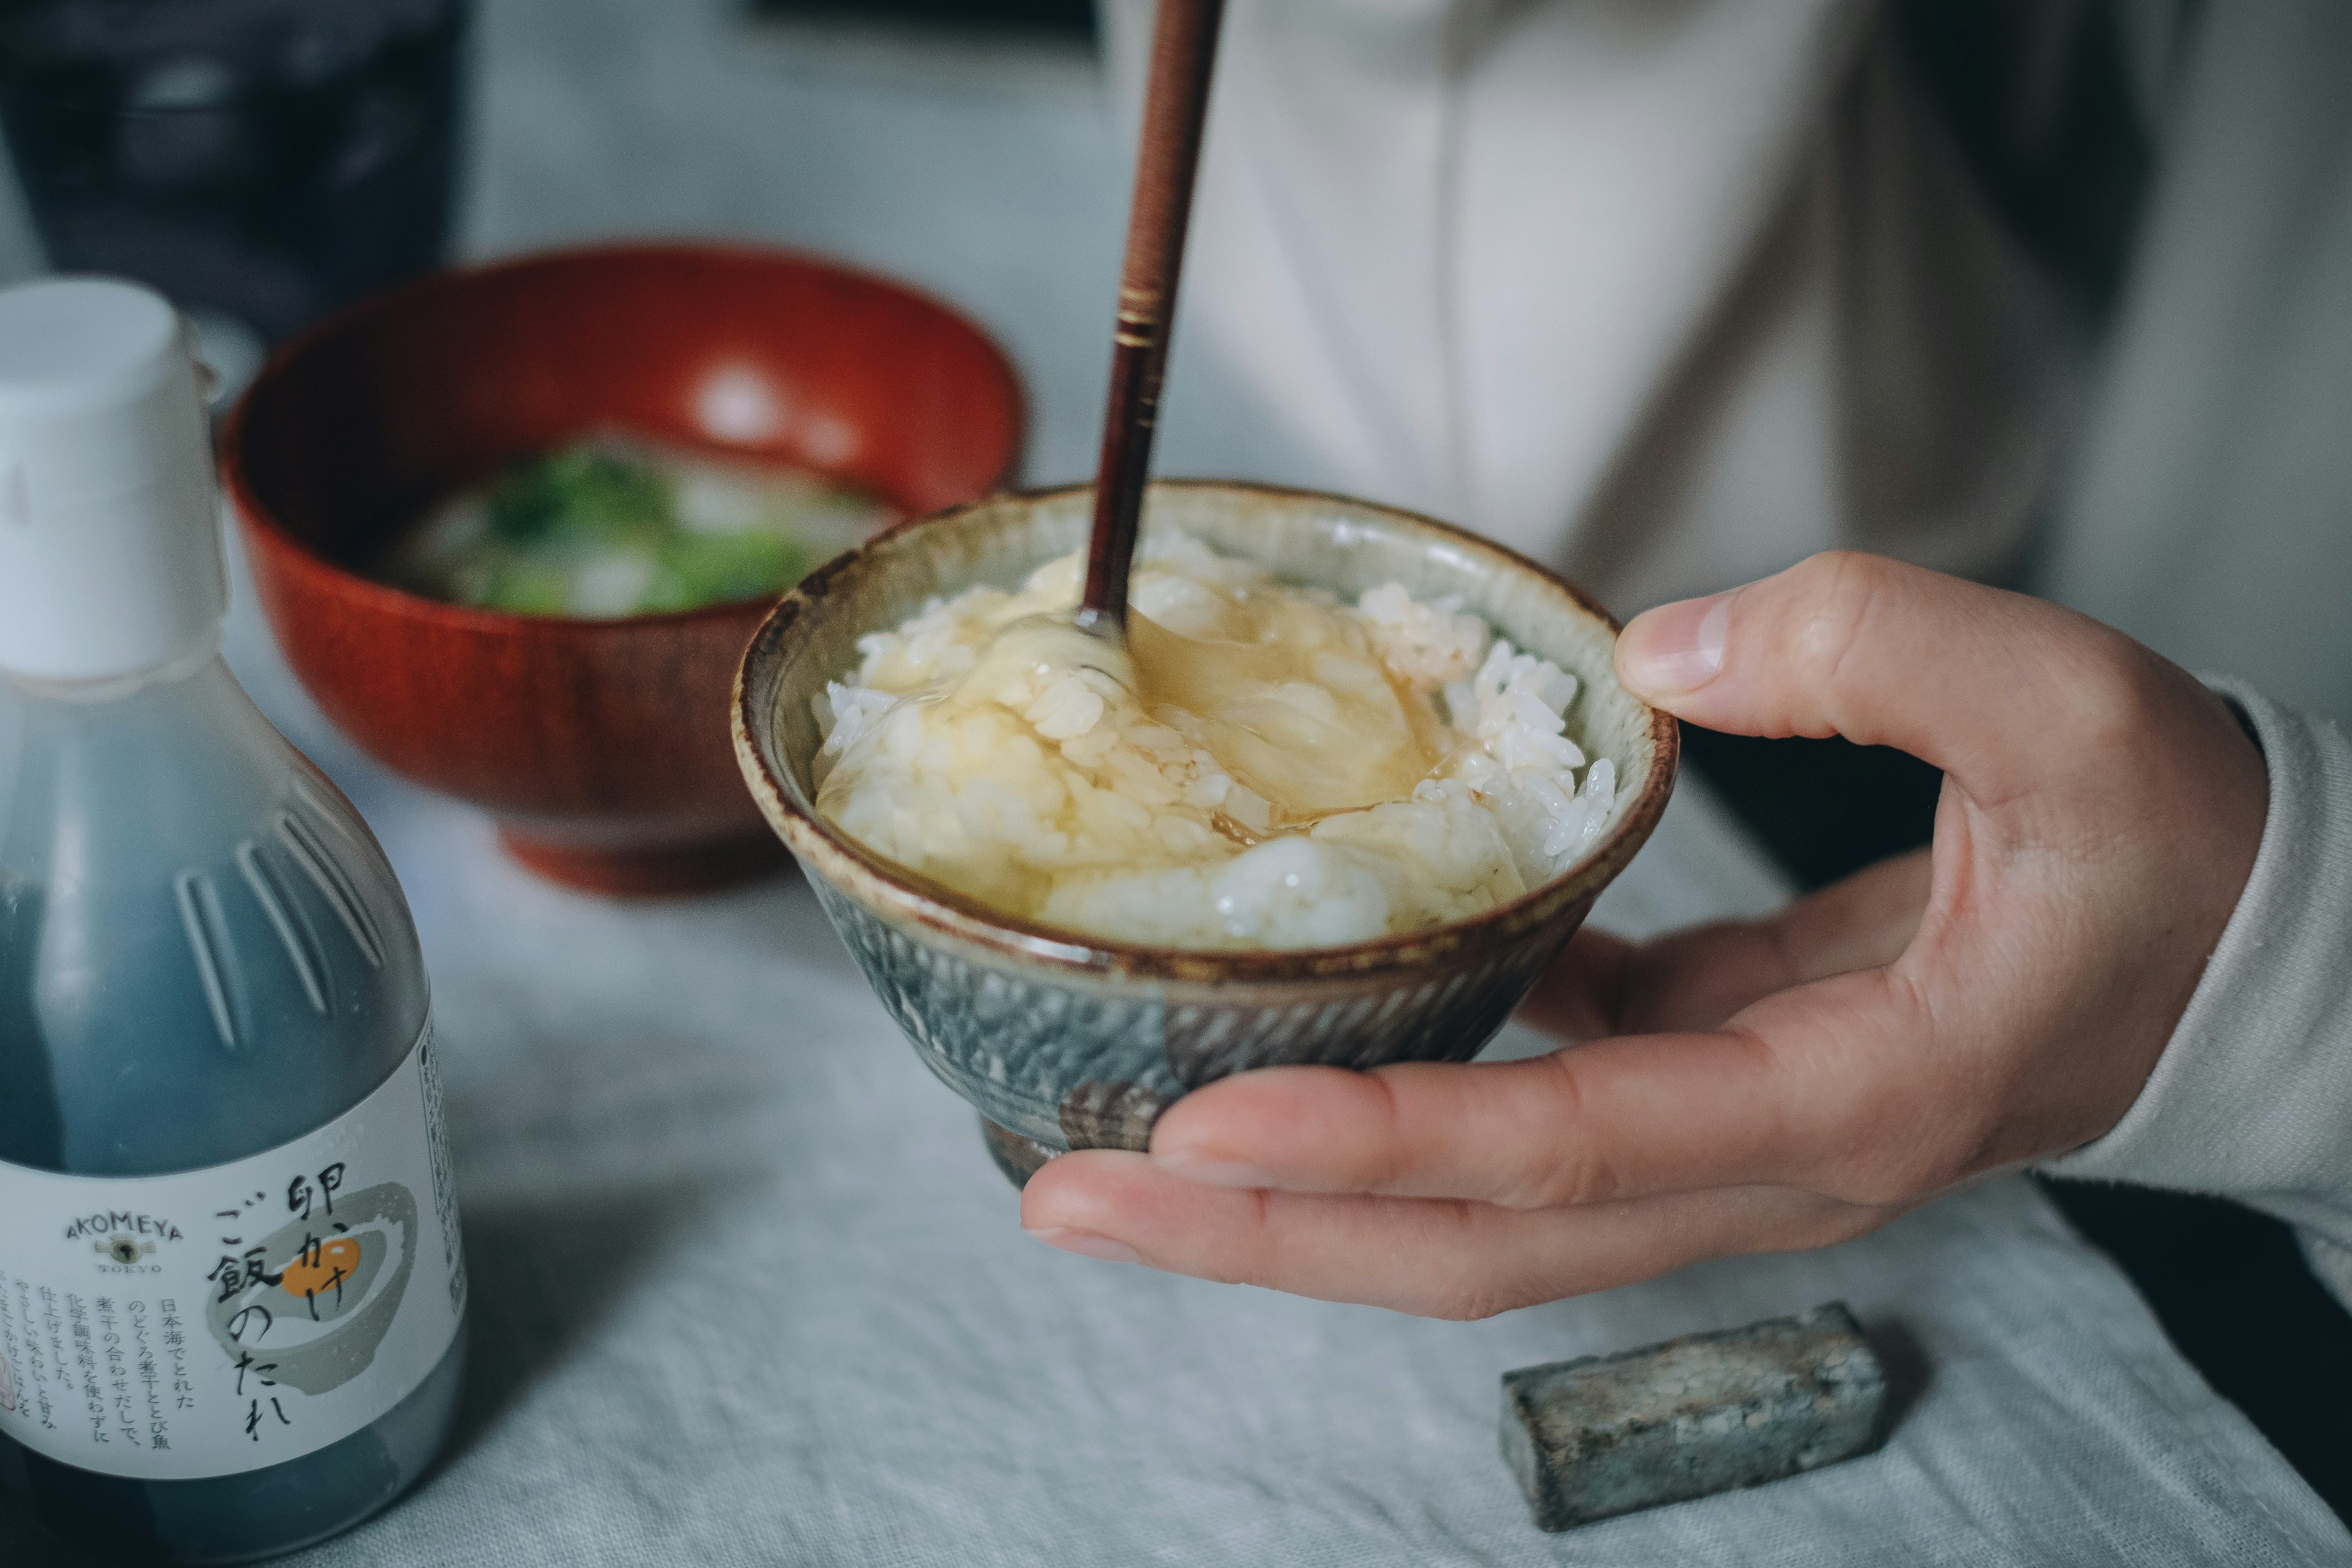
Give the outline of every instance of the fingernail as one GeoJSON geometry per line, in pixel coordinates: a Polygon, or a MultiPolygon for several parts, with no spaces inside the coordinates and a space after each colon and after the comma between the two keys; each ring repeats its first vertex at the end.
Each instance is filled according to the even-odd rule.
{"type": "Polygon", "coordinates": [[[1666,605],[1637,616],[1620,637],[1615,662],[1623,683],[1638,696],[1672,696],[1696,690],[1722,671],[1732,601],[1738,589],[1716,595],[1666,605]]]}
{"type": "Polygon", "coordinates": [[[1163,1153],[1154,1152],[1151,1157],[1158,1168],[1186,1181],[1222,1187],[1260,1189],[1276,1185],[1272,1174],[1246,1163],[1218,1160],[1179,1150],[1163,1153]]]}
{"type": "Polygon", "coordinates": [[[1024,1227],[1026,1234],[1050,1247],[1081,1256],[1110,1262],[1133,1264],[1140,1261],[1139,1253],[1131,1247],[1109,1237],[1080,1230],[1055,1227],[1034,1228],[1024,1227]]]}

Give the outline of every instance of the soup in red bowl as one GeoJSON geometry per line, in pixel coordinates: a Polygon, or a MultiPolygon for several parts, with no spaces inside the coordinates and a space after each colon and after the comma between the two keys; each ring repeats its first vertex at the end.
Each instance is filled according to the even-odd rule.
{"type": "Polygon", "coordinates": [[[659,894],[713,886],[769,868],[779,853],[740,776],[727,732],[729,689],[738,658],[775,594],[645,615],[530,614],[426,596],[386,580],[404,539],[457,496],[513,478],[518,465],[588,442],[638,443],[734,473],[764,466],[870,500],[875,516],[917,517],[986,495],[1005,481],[1021,450],[1024,407],[1016,373],[989,337],[955,311],[903,286],[810,256],[718,245],[646,244],[563,250],[440,274],[361,301],[287,344],[240,400],[223,430],[223,480],[240,521],[261,604],[293,668],[329,716],[367,752],[408,779],[484,807],[516,858],[555,880],[614,894],[659,894]]]}

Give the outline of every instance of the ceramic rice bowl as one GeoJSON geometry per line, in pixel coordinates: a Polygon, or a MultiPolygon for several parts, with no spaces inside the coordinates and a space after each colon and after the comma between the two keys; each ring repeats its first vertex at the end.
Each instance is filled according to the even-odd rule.
{"type": "Polygon", "coordinates": [[[1531,562],[1445,524],[1360,500],[1240,484],[1198,481],[1154,485],[1146,526],[1182,529],[1220,552],[1261,563],[1283,579],[1353,595],[1394,581],[1421,600],[1454,594],[1511,641],[1575,674],[1582,688],[1568,712],[1570,733],[1591,756],[1611,758],[1620,782],[1612,817],[1585,858],[1554,881],[1471,920],[1351,946],[1287,951],[1192,951],[1127,944],[1038,925],[1001,912],[875,856],[816,816],[811,768],[822,743],[811,700],[857,665],[856,637],[898,626],[930,600],[982,583],[1011,588],[1034,568],[1087,542],[1092,492],[1084,487],[988,500],[926,519],[837,558],[784,598],[755,634],[737,677],[732,723],[737,756],[762,813],[802,864],[828,916],[881,999],[931,1070],[980,1110],[992,1154],[1016,1184],[1057,1152],[1083,1147],[1143,1148],[1159,1111],[1187,1090],[1249,1068],[1307,1063],[1363,1068],[1402,1060],[1466,1061],[1487,1043],[1652,832],[1672,791],[1679,748],[1675,721],[1625,693],[1612,675],[1616,623],[1586,595],[1531,562]]]}

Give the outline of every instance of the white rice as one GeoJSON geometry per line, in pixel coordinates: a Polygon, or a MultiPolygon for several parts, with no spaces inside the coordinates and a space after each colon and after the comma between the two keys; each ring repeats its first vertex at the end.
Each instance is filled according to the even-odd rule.
{"type": "Polygon", "coordinates": [[[860,668],[818,698],[820,813],[881,856],[1016,914],[1113,940],[1193,948],[1300,948],[1349,943],[1473,916],[1561,875],[1596,843],[1616,806],[1614,767],[1605,756],[1590,762],[1565,729],[1579,682],[1554,664],[1519,652],[1453,599],[1419,602],[1395,583],[1372,588],[1347,607],[1327,594],[1282,586],[1254,563],[1219,555],[1183,533],[1154,531],[1145,538],[1131,595],[1134,608],[1177,634],[1198,636],[1231,605],[1283,597],[1332,618],[1337,654],[1314,656],[1315,680],[1291,680],[1256,694],[1312,727],[1370,682],[1432,704],[1444,723],[1444,757],[1405,798],[1291,825],[1186,732],[1189,715],[1150,712],[1124,685],[1094,668],[983,665],[982,657],[1009,623],[1076,605],[1083,561],[1075,554],[1040,567],[1017,593],[979,587],[929,605],[899,627],[859,639],[860,668]]]}

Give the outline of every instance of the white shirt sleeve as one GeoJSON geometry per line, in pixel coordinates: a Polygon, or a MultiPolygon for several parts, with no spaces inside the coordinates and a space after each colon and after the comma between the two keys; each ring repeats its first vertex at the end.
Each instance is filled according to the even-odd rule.
{"type": "Polygon", "coordinates": [[[2266,756],[2270,784],[2269,814],[2254,869],[2177,1028],[2138,1098],[2107,1135],[2043,1167],[2053,1174],[2127,1182],[2233,1197],[2296,1226],[2307,1259],[2338,1299],[2352,1306],[2352,742],[2337,725],[2279,706],[2233,680],[2208,682],[2237,708],[2266,756]]]}
{"type": "MultiPolygon", "coordinates": [[[[1166,467],[1342,490],[1444,516],[1563,568],[1622,611],[1755,579],[1831,545],[1878,550],[1948,571],[1988,572],[2008,563],[2044,487],[2075,393],[2076,354],[2050,282],[1996,217],[1873,0],[1703,0],[1632,6],[1560,0],[1230,0],[1217,68],[1161,437],[1166,467]]],[[[1104,0],[1108,50],[1131,126],[1145,71],[1152,0],[1104,0]]]]}

